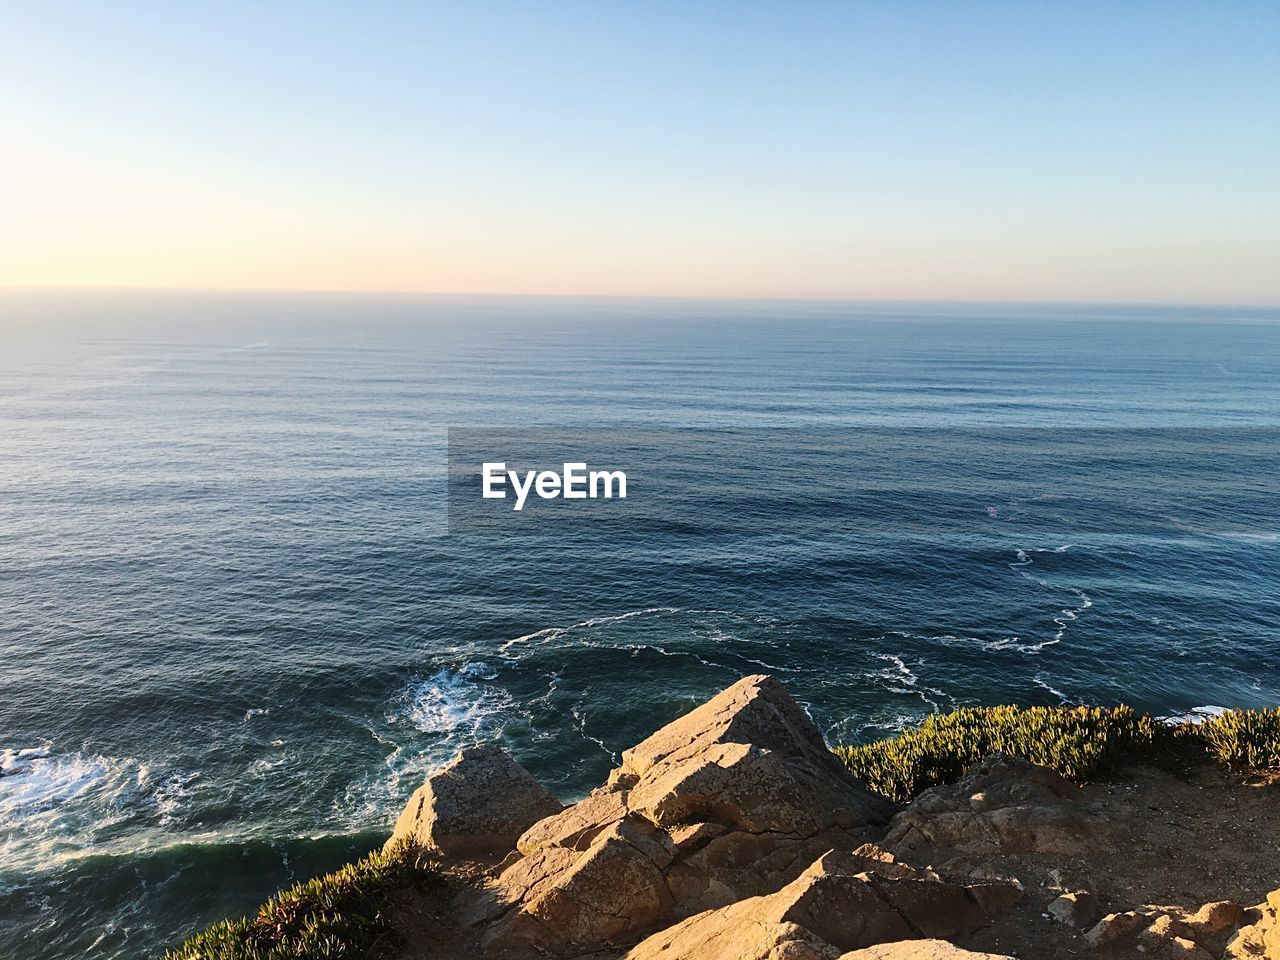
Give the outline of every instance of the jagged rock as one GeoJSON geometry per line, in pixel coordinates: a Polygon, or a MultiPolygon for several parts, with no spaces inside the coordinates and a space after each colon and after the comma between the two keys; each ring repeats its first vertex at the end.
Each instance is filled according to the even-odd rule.
{"type": "Polygon", "coordinates": [[[1266,901],[1248,912],[1249,925],[1240,928],[1227,944],[1225,956],[1226,960],[1280,960],[1280,889],[1269,894],[1266,901]]]}
{"type": "Polygon", "coordinates": [[[1161,938],[1158,945],[1152,944],[1152,938],[1148,937],[1146,942],[1151,945],[1147,951],[1152,955],[1173,960],[1213,960],[1213,955],[1193,941],[1182,937],[1161,938]]]}
{"type": "Polygon", "coordinates": [[[1193,941],[1178,936],[1170,940],[1165,948],[1165,957],[1182,958],[1189,960],[1214,960],[1214,955],[1193,941]]]}
{"type": "Polygon", "coordinates": [[[1178,907],[1143,906],[1131,911],[1109,914],[1086,934],[1086,941],[1095,946],[1105,946],[1136,939],[1138,949],[1151,956],[1195,960],[1205,960],[1217,955],[1206,946],[1210,940],[1220,947],[1223,935],[1239,926],[1245,919],[1245,910],[1230,901],[1207,903],[1193,914],[1178,907]]]}
{"type": "Polygon", "coordinates": [[[813,722],[777,681],[764,675],[745,678],[623,754],[622,765],[586,799],[530,827],[517,841],[522,857],[495,880],[496,901],[480,915],[493,923],[485,935],[488,948],[496,951],[528,945],[544,951],[566,953],[630,940],[695,912],[777,890],[828,849],[854,849],[888,821],[896,807],[866,790],[827,748],[813,722]]]}
{"type": "Polygon", "coordinates": [[[629,819],[614,823],[597,835],[583,854],[561,847],[547,847],[516,863],[501,875],[504,890],[518,898],[519,907],[506,915],[498,928],[486,938],[488,947],[501,948],[525,943],[541,947],[565,944],[592,945],[609,943],[627,936],[632,930],[651,925],[670,913],[674,901],[662,881],[662,870],[675,853],[663,834],[653,828],[629,819]]]}
{"type": "MultiPolygon", "coordinates": [[[[1224,935],[1245,920],[1245,910],[1230,901],[1207,903],[1193,914],[1175,906],[1165,907],[1147,905],[1128,912],[1108,914],[1084,936],[1086,941],[1096,947],[1115,945],[1127,940],[1136,940],[1137,949],[1151,956],[1192,960],[1207,960],[1215,956],[1224,935]],[[1211,941],[1216,950],[1208,949],[1211,941]]],[[[1242,956],[1256,956],[1245,952],[1242,956]]]]}
{"type": "Polygon", "coordinates": [[[1186,922],[1197,931],[1197,935],[1217,936],[1234,930],[1244,924],[1246,917],[1246,912],[1243,907],[1231,901],[1216,901],[1205,904],[1194,914],[1186,918],[1186,922]]]}
{"type": "Polygon", "coordinates": [[[821,857],[791,883],[772,894],[750,898],[693,916],[645,940],[628,953],[626,960],[762,960],[792,955],[826,957],[886,942],[944,937],[978,929],[1019,898],[1020,892],[1011,885],[991,884],[964,886],[924,878],[903,865],[866,856],[832,851],[821,857]],[[828,945],[836,950],[823,952],[828,945]]]}
{"type": "Polygon", "coordinates": [[[1046,912],[1057,921],[1079,929],[1089,926],[1096,918],[1099,908],[1097,897],[1087,891],[1076,891],[1061,895],[1049,904],[1046,912]]]}
{"type": "Polygon", "coordinates": [[[943,940],[930,939],[905,941],[883,944],[843,954],[838,960],[1015,960],[1009,956],[973,952],[962,949],[943,940]]]}
{"type": "Polygon", "coordinates": [[[1142,932],[1142,936],[1149,941],[1164,939],[1184,938],[1189,939],[1194,935],[1194,931],[1184,922],[1176,916],[1166,912],[1158,914],[1148,927],[1142,932]]]}
{"type": "Polygon", "coordinates": [[[736,960],[837,960],[840,951],[802,926],[788,922],[776,922],[765,918],[750,919],[743,917],[714,930],[705,931],[706,938],[673,939],[651,949],[647,940],[625,956],[624,960],[736,960]]]}
{"type": "Polygon", "coordinates": [[[1146,928],[1152,921],[1152,917],[1136,911],[1128,911],[1108,914],[1085,934],[1085,940],[1094,947],[1109,945],[1123,939],[1137,934],[1146,928]]]}
{"type": "Polygon", "coordinates": [[[427,850],[458,858],[482,857],[513,849],[519,836],[531,825],[561,810],[561,804],[527,771],[494,745],[465,747],[451,761],[431,774],[414,794],[395,825],[388,847],[406,838],[427,850]]]}
{"type": "Polygon", "coordinates": [[[1013,758],[993,756],[974,764],[956,784],[927,789],[895,819],[882,845],[903,855],[930,848],[942,848],[980,854],[1026,852],[1072,854],[1112,833],[1113,825],[1088,814],[1075,798],[1079,788],[1051,770],[1013,758]]]}
{"type": "Polygon", "coordinates": [[[893,854],[874,843],[866,843],[856,849],[852,855],[855,863],[860,863],[869,872],[891,879],[899,879],[923,876],[932,879],[936,879],[930,868],[920,871],[906,864],[900,863],[893,854]]]}
{"type": "Polygon", "coordinates": [[[1171,913],[1165,912],[1159,914],[1139,935],[1139,943],[1145,951],[1155,956],[1173,958],[1187,958],[1187,960],[1210,960],[1211,955],[1192,940],[1194,932],[1189,925],[1171,913]]]}

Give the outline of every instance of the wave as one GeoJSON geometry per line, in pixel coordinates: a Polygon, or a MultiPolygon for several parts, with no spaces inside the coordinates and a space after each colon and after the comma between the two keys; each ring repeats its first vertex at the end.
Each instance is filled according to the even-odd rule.
{"type": "Polygon", "coordinates": [[[411,684],[404,698],[403,717],[419,731],[476,741],[501,735],[501,718],[515,706],[512,697],[499,687],[476,681],[494,679],[497,675],[486,663],[468,663],[457,669],[442,669],[428,678],[411,684]]]}
{"type": "Polygon", "coordinates": [[[614,615],[595,617],[562,627],[547,627],[506,641],[499,648],[499,652],[504,654],[514,646],[534,640],[556,639],[574,631],[628,620],[647,615],[677,613],[680,608],[670,607],[650,607],[614,615]]]}
{"type": "Polygon", "coordinates": [[[26,810],[46,809],[76,799],[105,777],[113,762],[107,758],[77,754],[67,757],[53,757],[47,748],[5,749],[0,755],[0,771],[4,772],[0,784],[0,814],[5,814],[0,821],[8,820],[10,815],[26,810]]]}
{"type": "Polygon", "coordinates": [[[913,671],[899,655],[884,653],[872,653],[873,657],[888,664],[886,668],[868,674],[869,678],[882,680],[885,688],[891,693],[917,697],[935,712],[942,711],[942,700],[950,699],[945,692],[937,688],[921,684],[919,675],[913,671]]]}
{"type": "Polygon", "coordinates": [[[434,769],[451,758],[461,748],[475,743],[501,740],[509,722],[530,720],[530,703],[520,703],[501,686],[491,682],[499,677],[498,671],[486,661],[476,660],[441,668],[429,676],[412,680],[395,695],[379,721],[370,717],[364,721],[370,735],[387,749],[381,768],[347,784],[342,794],[334,799],[332,813],[336,822],[355,831],[374,823],[391,823],[411,792],[434,769]]]}
{"type": "Polygon", "coordinates": [[[1168,515],[1165,519],[1176,529],[1202,537],[1225,539],[1241,542],[1274,543],[1280,540],[1280,532],[1274,531],[1260,530],[1215,529],[1191,521],[1187,521],[1173,515],[1168,515]]]}
{"type": "Polygon", "coordinates": [[[189,787],[199,775],[174,771],[158,780],[148,764],[133,758],[120,758],[77,752],[59,754],[48,748],[9,749],[0,753],[0,864],[27,869],[46,869],[82,855],[112,848],[114,844],[144,845],[147,830],[161,829],[171,822],[189,794],[189,787]],[[117,838],[118,826],[129,825],[126,839],[117,838]]]}
{"type": "Polygon", "coordinates": [[[992,638],[973,635],[934,633],[915,633],[907,631],[894,630],[876,639],[882,640],[892,637],[956,647],[975,646],[982,650],[992,652],[1013,651],[1027,653],[1037,653],[1042,645],[1024,643],[1019,635],[1013,634],[992,638]]]}
{"type": "Polygon", "coordinates": [[[1222,716],[1231,712],[1229,708],[1217,705],[1203,705],[1190,708],[1182,713],[1161,717],[1161,722],[1171,725],[1189,724],[1194,725],[1200,725],[1215,717],[1222,716]]]}
{"type": "Polygon", "coordinates": [[[1072,701],[1065,693],[1051,685],[1040,676],[1038,675],[1032,678],[1032,682],[1058,698],[1063,705],[1069,705],[1072,701]]]}
{"type": "Polygon", "coordinates": [[[1015,551],[1016,560],[1008,564],[1009,568],[1014,570],[1022,577],[1046,589],[1064,589],[1075,595],[1079,605],[1061,608],[1051,619],[1057,628],[1050,639],[1036,643],[1020,643],[1017,648],[1028,653],[1037,653],[1045,648],[1059,643],[1063,640],[1069,624],[1077,620],[1082,613],[1093,606],[1093,600],[1084,591],[1074,587],[1057,587],[1046,580],[1031,574],[1025,569],[1034,563],[1032,553],[1050,553],[1059,554],[1066,553],[1071,547],[1070,543],[1053,548],[1019,549],[1015,551]]]}
{"type": "Polygon", "coordinates": [[[582,708],[581,704],[573,704],[570,709],[570,713],[573,718],[576,727],[583,738],[599,746],[610,758],[615,764],[618,760],[617,752],[609,748],[603,740],[587,732],[586,727],[587,720],[586,715],[582,708]]]}

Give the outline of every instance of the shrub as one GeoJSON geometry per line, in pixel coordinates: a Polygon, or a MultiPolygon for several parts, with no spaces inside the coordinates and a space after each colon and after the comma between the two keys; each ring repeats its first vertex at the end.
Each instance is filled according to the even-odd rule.
{"type": "Polygon", "coordinates": [[[875,791],[903,803],[927,787],[956,780],[970,764],[997,752],[1052,768],[1069,779],[1082,780],[1139,753],[1150,754],[1174,740],[1174,731],[1125,705],[1111,708],[1071,707],[964,707],[951,713],[930,715],[921,725],[894,738],[865,745],[839,746],[835,752],[851,771],[875,791]]]}
{"type": "Polygon", "coordinates": [[[1231,767],[1259,771],[1280,772],[1280,708],[1265,710],[1235,710],[1206,720],[1187,730],[1203,741],[1209,753],[1221,762],[1231,767]]]}
{"type": "Polygon", "coordinates": [[[837,746],[834,750],[847,767],[872,789],[899,802],[908,802],[924,788],[957,780],[969,765],[993,753],[1002,753],[1054,769],[1067,778],[1078,781],[1089,779],[1128,761],[1140,760],[1162,764],[1209,756],[1230,767],[1260,772],[1280,773],[1280,709],[1232,711],[1197,724],[1168,725],[1127,707],[997,707],[966,707],[947,714],[935,714],[896,737],[864,745],[837,746]]]}
{"type": "Polygon", "coordinates": [[[386,852],[376,851],[329,874],[297,884],[266,901],[252,917],[220,921],[164,955],[166,960],[353,960],[364,957],[377,941],[390,933],[389,898],[394,891],[412,886],[419,887],[437,876],[431,865],[421,861],[406,844],[386,852]]]}

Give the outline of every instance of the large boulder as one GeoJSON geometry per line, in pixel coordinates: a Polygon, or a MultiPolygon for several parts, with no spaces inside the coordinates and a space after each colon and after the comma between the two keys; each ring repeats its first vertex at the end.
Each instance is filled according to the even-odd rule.
{"type": "Polygon", "coordinates": [[[896,816],[882,845],[900,855],[955,851],[982,855],[1008,853],[1078,854],[1110,836],[1115,825],[1088,813],[1077,799],[1078,787],[1049,769],[1017,759],[996,755],[974,764],[956,784],[930,788],[919,795],[906,810],[896,816]]]}
{"type": "Polygon", "coordinates": [[[897,808],[866,790],[828,750],[812,720],[775,679],[751,675],[626,752],[607,783],[576,804],[531,826],[517,842],[522,857],[496,879],[493,902],[480,909],[475,919],[492,922],[486,934],[486,948],[493,952],[532,946],[545,952],[567,954],[630,941],[690,914],[776,890],[799,875],[817,856],[833,848],[852,849],[878,832],[897,808]]]}
{"type": "Polygon", "coordinates": [[[626,960],[774,960],[778,958],[834,958],[842,952],[888,942],[946,937],[979,929],[1021,896],[1016,887],[1006,884],[958,885],[922,875],[905,866],[861,853],[828,852],[807,868],[798,878],[773,894],[751,898],[691,917],[644,940],[626,955],[626,960]]]}
{"type": "Polygon", "coordinates": [[[494,745],[481,745],[464,748],[449,762],[432,773],[412,797],[397,822],[387,848],[405,840],[433,853],[462,859],[483,858],[513,850],[520,835],[531,825],[563,809],[560,803],[522,767],[494,745]]]}

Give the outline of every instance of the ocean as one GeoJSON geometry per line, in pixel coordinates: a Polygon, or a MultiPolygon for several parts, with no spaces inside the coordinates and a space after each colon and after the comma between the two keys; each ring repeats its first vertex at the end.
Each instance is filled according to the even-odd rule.
{"type": "Polygon", "coordinates": [[[623,749],[747,672],[777,674],[833,741],[868,740],[959,704],[1129,703],[1164,716],[1212,705],[1280,705],[1280,309],[242,294],[30,293],[0,297],[0,956],[11,958],[149,958],[214,920],[248,910],[281,885],[326,870],[378,844],[422,776],[468,741],[497,740],[566,802],[600,783],[623,749]],[[478,460],[578,455],[631,473],[626,501],[533,506],[525,514],[477,496],[478,460]]]}

